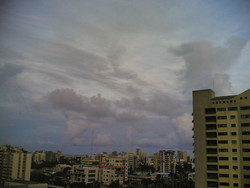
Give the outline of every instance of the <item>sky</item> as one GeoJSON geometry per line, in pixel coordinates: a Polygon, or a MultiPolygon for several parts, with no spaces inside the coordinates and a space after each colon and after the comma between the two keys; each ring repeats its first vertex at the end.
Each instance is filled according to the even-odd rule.
{"type": "Polygon", "coordinates": [[[86,154],[117,151],[134,151],[137,147],[150,154],[163,150],[184,150],[192,153],[193,134],[192,129],[192,90],[212,89],[216,92],[216,96],[238,94],[250,88],[249,84],[250,56],[250,2],[246,0],[174,0],[104,0],[52,0],[3,0],[0,4],[0,145],[9,144],[16,146],[23,146],[27,151],[44,150],[61,150],[66,154],[86,154]]]}

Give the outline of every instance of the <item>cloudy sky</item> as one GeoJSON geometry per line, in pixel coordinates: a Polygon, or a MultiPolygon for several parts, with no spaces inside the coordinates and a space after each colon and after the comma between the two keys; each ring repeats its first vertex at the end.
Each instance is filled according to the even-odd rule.
{"type": "Polygon", "coordinates": [[[222,95],[238,94],[249,88],[250,52],[250,2],[246,0],[202,0],[104,0],[35,0],[1,0],[0,9],[0,144],[20,145],[30,151],[42,149],[51,150],[59,149],[68,154],[84,154],[105,151],[133,151],[138,147],[149,154],[162,149],[168,149],[192,151],[192,90],[211,88],[215,90],[217,96],[222,95]]]}

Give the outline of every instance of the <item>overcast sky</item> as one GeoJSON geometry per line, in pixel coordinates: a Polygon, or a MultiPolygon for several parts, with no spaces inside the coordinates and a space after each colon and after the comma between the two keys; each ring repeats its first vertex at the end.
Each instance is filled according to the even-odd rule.
{"type": "Polygon", "coordinates": [[[183,150],[192,151],[192,90],[213,88],[217,96],[237,94],[249,89],[250,51],[250,2],[246,0],[146,0],[24,0],[1,0],[0,9],[0,144],[20,145],[29,151],[44,149],[49,150],[61,150],[67,154],[82,154],[116,151],[134,151],[138,147],[149,153],[157,152],[161,149],[183,150]]]}

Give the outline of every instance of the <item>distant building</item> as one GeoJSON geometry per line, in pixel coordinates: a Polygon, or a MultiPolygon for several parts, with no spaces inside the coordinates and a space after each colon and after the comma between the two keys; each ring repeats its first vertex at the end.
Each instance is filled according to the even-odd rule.
{"type": "Polygon", "coordinates": [[[193,91],[193,113],[194,133],[195,167],[195,188],[205,187],[250,187],[250,90],[247,90],[239,95],[215,97],[214,91],[209,89],[203,90],[193,91]]]}
{"type": "Polygon", "coordinates": [[[175,173],[176,159],[175,155],[175,151],[169,150],[162,150],[158,153],[154,154],[153,159],[154,163],[154,167],[158,172],[163,173],[175,173]]]}
{"type": "Polygon", "coordinates": [[[99,169],[98,167],[94,167],[79,165],[73,165],[71,172],[71,183],[86,183],[84,184],[92,183],[96,181],[98,181],[98,177],[99,169]]]}
{"type": "Polygon", "coordinates": [[[129,170],[135,170],[135,169],[137,165],[137,156],[132,152],[127,152],[127,154],[128,166],[129,170]]]}
{"type": "Polygon", "coordinates": [[[121,169],[121,171],[116,175],[120,174],[118,175],[122,176],[122,180],[119,180],[120,184],[122,181],[122,183],[126,181],[128,181],[128,159],[125,157],[110,157],[107,162],[109,163],[106,163],[110,166],[116,167],[120,167],[121,169]]]}
{"type": "Polygon", "coordinates": [[[32,157],[32,161],[38,164],[42,163],[43,162],[59,162],[61,155],[62,157],[62,152],[60,151],[55,152],[51,151],[47,151],[41,150],[43,151],[36,151],[34,152],[32,157]]]}
{"type": "Polygon", "coordinates": [[[187,162],[187,152],[185,151],[177,151],[177,161],[180,162],[187,162]]]}
{"type": "Polygon", "coordinates": [[[188,174],[188,180],[195,181],[195,172],[192,172],[188,174]]]}
{"type": "Polygon", "coordinates": [[[124,166],[110,166],[106,165],[108,166],[100,166],[99,169],[99,182],[101,182],[105,185],[109,185],[113,182],[119,182],[120,185],[124,184],[124,182],[128,180],[128,176],[126,172],[126,167],[124,166]]]}
{"type": "Polygon", "coordinates": [[[87,184],[96,181],[102,182],[105,185],[109,185],[113,182],[117,182],[117,180],[120,184],[124,184],[124,182],[128,181],[128,162],[126,154],[125,156],[116,157],[113,155],[107,156],[109,155],[105,154],[101,153],[101,154],[96,155],[96,157],[87,158],[84,160],[82,165],[74,165],[72,169],[71,170],[71,181],[72,183],[77,182],[83,182],[87,184]]]}
{"type": "Polygon", "coordinates": [[[46,152],[44,151],[37,151],[33,153],[32,157],[32,161],[38,164],[42,163],[42,162],[46,161],[46,152]]]}
{"type": "Polygon", "coordinates": [[[0,146],[0,178],[1,182],[5,181],[6,180],[25,180],[29,181],[30,180],[31,162],[31,153],[30,153],[26,151],[21,147],[14,147],[6,145],[7,146],[0,146]]]}

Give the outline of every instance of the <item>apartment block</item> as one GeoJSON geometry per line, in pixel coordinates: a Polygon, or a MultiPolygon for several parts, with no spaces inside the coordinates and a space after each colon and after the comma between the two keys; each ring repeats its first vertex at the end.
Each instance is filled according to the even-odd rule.
{"type": "Polygon", "coordinates": [[[118,176],[117,180],[119,180],[120,184],[122,184],[126,181],[128,181],[128,159],[125,157],[109,157],[108,161],[107,159],[107,164],[109,167],[110,168],[111,166],[114,167],[115,170],[114,170],[116,173],[117,178],[118,176]]]}
{"type": "Polygon", "coordinates": [[[31,153],[30,153],[26,151],[21,147],[14,147],[10,146],[6,145],[8,146],[0,146],[0,178],[1,182],[7,180],[24,180],[28,181],[30,180],[31,160],[31,153]]]}
{"type": "Polygon", "coordinates": [[[193,105],[194,143],[195,165],[195,187],[217,187],[221,188],[236,187],[250,187],[250,89],[238,95],[216,97],[214,91],[209,89],[207,90],[203,90],[193,91],[193,105]]]}
{"type": "Polygon", "coordinates": [[[157,153],[156,153],[153,155],[154,167],[158,172],[165,173],[175,173],[176,159],[175,155],[175,151],[169,150],[161,150],[157,153]]]}
{"type": "Polygon", "coordinates": [[[71,172],[71,183],[83,183],[87,184],[92,183],[96,181],[98,181],[98,177],[99,169],[98,167],[91,166],[77,165],[73,165],[71,172]]]}
{"type": "Polygon", "coordinates": [[[105,185],[109,185],[113,182],[119,182],[120,185],[124,184],[124,182],[128,180],[128,175],[126,171],[126,167],[124,166],[111,166],[107,165],[105,166],[99,166],[99,182],[101,182],[105,185]]]}

